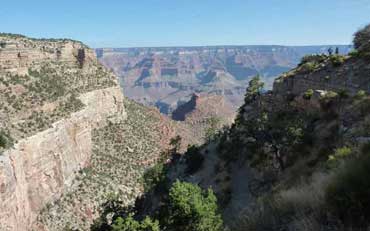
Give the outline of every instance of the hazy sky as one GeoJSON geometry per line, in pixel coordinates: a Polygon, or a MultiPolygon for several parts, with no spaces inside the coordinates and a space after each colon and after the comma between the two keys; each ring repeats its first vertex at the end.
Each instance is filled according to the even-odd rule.
{"type": "Polygon", "coordinates": [[[265,44],[294,45],[333,44],[347,44],[351,42],[353,33],[358,29],[370,22],[370,0],[58,0],[15,0],[7,1],[3,0],[0,7],[0,31],[23,34],[34,37],[66,37],[80,40],[93,47],[121,47],[144,46],[209,45],[265,44]]]}

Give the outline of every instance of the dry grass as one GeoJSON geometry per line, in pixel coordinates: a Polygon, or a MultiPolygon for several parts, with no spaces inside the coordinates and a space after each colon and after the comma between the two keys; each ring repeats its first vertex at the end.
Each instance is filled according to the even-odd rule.
{"type": "Polygon", "coordinates": [[[309,183],[303,183],[298,186],[285,190],[280,191],[274,195],[265,196],[258,201],[255,206],[253,206],[245,212],[241,222],[235,230],[243,231],[248,230],[263,231],[272,230],[323,230],[321,219],[326,216],[325,201],[325,194],[326,186],[333,176],[325,173],[319,173],[314,175],[309,183]]]}

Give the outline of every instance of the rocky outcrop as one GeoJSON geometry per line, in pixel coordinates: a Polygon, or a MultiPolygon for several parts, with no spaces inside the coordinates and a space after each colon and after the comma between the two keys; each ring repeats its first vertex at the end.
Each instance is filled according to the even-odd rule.
{"type": "Polygon", "coordinates": [[[108,120],[124,119],[125,115],[125,111],[123,105],[123,96],[119,87],[114,87],[105,89],[89,92],[80,96],[81,101],[86,105],[84,109],[74,113],[68,118],[63,119],[53,124],[51,128],[19,141],[13,148],[4,152],[0,157],[0,230],[17,230],[22,231],[27,230],[34,221],[41,210],[48,203],[59,198],[64,190],[70,186],[78,171],[83,168],[89,165],[93,147],[92,136],[92,129],[105,125],[108,120]]]}
{"type": "Polygon", "coordinates": [[[179,121],[185,124],[191,128],[192,133],[194,137],[199,137],[204,138],[221,128],[225,125],[229,125],[233,122],[236,112],[231,103],[226,100],[223,96],[215,94],[193,94],[189,101],[179,106],[172,114],[172,120],[179,121]]]}
{"type": "Polygon", "coordinates": [[[34,68],[45,62],[61,62],[66,63],[69,65],[77,65],[81,67],[87,62],[96,62],[94,51],[90,49],[80,42],[64,39],[65,40],[43,39],[32,39],[19,35],[0,34],[0,72],[10,72],[18,74],[26,74],[30,67],[34,68]]]}
{"type": "MultiPolygon", "coordinates": [[[[370,65],[368,61],[364,59],[360,59],[347,56],[348,57],[342,57],[343,59],[342,63],[334,65],[331,60],[334,56],[330,57],[324,57],[325,60],[315,66],[309,71],[304,70],[305,64],[302,65],[281,76],[275,80],[273,91],[277,94],[285,94],[289,93],[297,95],[302,93],[310,89],[317,90],[334,91],[338,92],[344,90],[351,95],[356,94],[360,89],[366,92],[370,92],[370,89],[368,85],[370,65]]],[[[310,65],[316,65],[312,61],[310,65]]]]}
{"type": "Polygon", "coordinates": [[[233,121],[235,113],[236,113],[234,109],[231,105],[226,99],[219,95],[215,95],[196,94],[194,93],[189,101],[179,106],[172,114],[172,119],[179,121],[185,121],[188,123],[196,124],[213,117],[219,118],[223,120],[228,123],[230,123],[233,121]]]}
{"type": "Polygon", "coordinates": [[[0,34],[0,79],[0,130],[5,131],[13,140],[17,140],[28,137],[49,128],[51,124],[68,116],[73,112],[80,110],[83,106],[77,96],[92,91],[117,86],[118,82],[116,77],[99,64],[92,51],[80,42],[68,40],[38,40],[16,35],[8,35],[0,34]]]}
{"type": "Polygon", "coordinates": [[[199,98],[199,95],[195,94],[193,94],[191,98],[188,102],[181,105],[172,113],[172,119],[179,121],[185,121],[185,118],[187,114],[192,112],[196,107],[198,98],[199,98]]]}

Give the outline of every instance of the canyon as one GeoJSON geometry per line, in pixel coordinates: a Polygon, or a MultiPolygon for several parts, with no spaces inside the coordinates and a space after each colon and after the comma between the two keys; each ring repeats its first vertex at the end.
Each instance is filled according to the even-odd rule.
{"type": "Polygon", "coordinates": [[[353,47],[349,45],[303,46],[256,46],[210,46],[188,47],[118,48],[101,48],[95,50],[99,60],[119,77],[126,96],[147,106],[155,106],[164,114],[170,115],[180,105],[189,101],[193,93],[201,93],[205,95],[218,95],[223,97],[227,105],[232,107],[235,111],[243,102],[245,90],[249,80],[255,75],[259,75],[264,82],[266,90],[272,89],[274,78],[295,67],[304,55],[326,53],[330,47],[338,47],[340,54],[347,54],[353,47]]]}
{"type": "MultiPolygon", "coordinates": [[[[136,200],[135,206],[116,210],[116,219],[113,223],[103,217],[99,218],[106,227],[129,227],[128,222],[141,222],[150,219],[155,230],[229,230],[238,231],[253,230],[257,231],[276,230],[365,230],[370,227],[369,197],[370,153],[369,137],[370,111],[369,80],[370,60],[370,24],[355,34],[354,43],[355,50],[346,55],[336,54],[313,54],[304,56],[297,66],[279,76],[274,81],[272,90],[264,91],[262,79],[257,76],[252,78],[247,85],[243,103],[239,108],[235,119],[230,127],[226,126],[209,136],[202,145],[190,146],[183,155],[174,154],[171,161],[159,161],[143,178],[149,190],[136,200]],[[136,215],[128,216],[124,209],[136,215]]],[[[190,100],[176,108],[171,115],[173,119],[189,123],[203,113],[202,107],[222,109],[223,101],[219,98],[192,94],[190,100]]]]}
{"type": "Polygon", "coordinates": [[[96,58],[94,51],[80,42],[66,39],[33,39],[21,35],[7,34],[0,34],[0,136],[1,140],[0,151],[0,230],[18,231],[33,230],[57,230],[70,229],[88,230],[94,219],[99,216],[101,207],[112,195],[129,205],[142,191],[140,178],[145,169],[156,161],[162,151],[169,147],[169,140],[176,135],[183,137],[182,150],[190,143],[200,142],[201,138],[196,136],[187,125],[172,120],[160,114],[157,109],[144,107],[124,97],[116,76],[101,65],[96,58]]]}
{"type": "MultiPolygon", "coordinates": [[[[80,42],[66,39],[35,39],[13,34],[0,34],[0,230],[18,231],[31,230],[90,230],[101,218],[107,205],[134,206],[140,198],[155,208],[165,195],[147,194],[143,181],[144,173],[165,160],[167,186],[180,179],[197,185],[203,189],[212,188],[220,203],[226,226],[234,228],[232,216],[243,216],[245,212],[239,211],[257,203],[258,195],[274,195],[270,188],[274,184],[286,187],[284,179],[292,179],[296,174],[288,174],[300,165],[294,158],[279,172],[278,156],[262,160],[250,150],[260,150],[264,157],[277,147],[269,138],[285,143],[280,148],[288,153],[297,154],[290,147],[296,145],[307,154],[308,159],[301,159],[306,166],[301,170],[316,171],[323,158],[316,161],[319,146],[331,153],[344,144],[335,139],[335,146],[326,147],[332,134],[325,132],[348,127],[355,140],[367,137],[367,133],[360,128],[368,122],[366,111],[369,65],[366,56],[332,54],[324,55],[329,46],[305,47],[283,47],[271,46],[164,48],[92,49],[80,42]],[[278,140],[296,128],[290,122],[305,122],[304,132],[320,139],[312,141],[317,147],[306,151],[305,140],[291,144],[291,137],[278,140]],[[273,86],[272,92],[262,88],[261,80],[267,81],[267,88],[273,86]],[[276,128],[277,134],[259,136],[261,131],[267,133],[276,128]],[[324,107],[329,100],[328,106],[344,104],[330,110],[324,107]],[[173,137],[182,137],[175,144],[175,150],[173,137]],[[250,79],[260,73],[260,79],[250,79]],[[236,113],[237,104],[242,105],[236,113]],[[163,159],[166,153],[173,154],[163,159]],[[310,168],[314,158],[314,169],[310,168]],[[275,118],[279,123],[272,123],[275,118]]],[[[341,52],[348,53],[350,46],[338,46],[341,52]]],[[[297,176],[307,177],[299,171],[297,176]]],[[[279,161],[285,165],[286,158],[279,161]]],[[[350,139],[343,135],[342,140],[350,139]]],[[[300,130],[293,134],[299,136],[300,130]]]]}

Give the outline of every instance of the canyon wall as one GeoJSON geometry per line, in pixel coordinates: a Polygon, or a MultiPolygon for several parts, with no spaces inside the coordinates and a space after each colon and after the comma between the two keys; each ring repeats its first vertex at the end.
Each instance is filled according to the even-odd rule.
{"type": "Polygon", "coordinates": [[[29,67],[34,67],[46,62],[61,62],[70,65],[81,65],[86,62],[96,62],[96,58],[93,50],[90,49],[80,42],[66,39],[59,40],[49,39],[32,39],[19,35],[4,35],[0,34],[0,71],[5,72],[10,72],[20,74],[26,74],[29,67]]]}
{"type": "Polygon", "coordinates": [[[79,42],[65,39],[57,40],[31,39],[20,35],[0,34],[0,136],[9,143],[0,147],[0,230],[19,231],[31,230],[35,223],[40,212],[45,209],[46,205],[60,198],[74,182],[76,177],[83,168],[89,167],[94,146],[93,131],[108,124],[117,123],[127,118],[124,103],[124,98],[115,76],[99,64],[93,51],[79,42]]]}
{"type": "MultiPolygon", "coordinates": [[[[243,102],[245,89],[250,79],[257,74],[264,80],[266,89],[271,89],[273,81],[277,76],[295,67],[304,55],[326,53],[330,45],[324,46],[304,46],[300,47],[288,46],[260,46],[222,46],[176,47],[127,48],[96,49],[99,60],[107,67],[113,70],[121,79],[125,94],[129,98],[148,106],[156,106],[162,113],[170,115],[178,106],[190,100],[193,93],[217,94],[221,96],[233,106],[235,111],[243,102]]],[[[352,46],[343,46],[331,45],[337,47],[341,53],[346,54],[352,46]]]]}
{"type": "Polygon", "coordinates": [[[73,113],[70,117],[54,123],[52,128],[48,129],[28,138],[21,140],[11,149],[4,152],[0,157],[0,209],[0,230],[26,230],[35,219],[40,210],[48,203],[58,198],[65,188],[71,184],[75,176],[79,170],[89,165],[93,145],[91,137],[91,130],[106,123],[107,119],[123,119],[125,115],[122,101],[123,97],[120,89],[117,87],[102,90],[98,90],[81,95],[81,100],[86,106],[83,110],[73,113]]]}
{"type": "Polygon", "coordinates": [[[143,174],[150,165],[154,164],[164,150],[169,147],[169,140],[178,134],[183,138],[181,147],[183,151],[189,145],[198,142],[202,139],[194,135],[188,125],[173,121],[160,114],[158,110],[135,103],[124,97],[116,76],[98,62],[92,50],[79,42],[70,40],[32,39],[20,35],[0,34],[0,230],[15,231],[39,230],[44,231],[75,230],[88,230],[101,213],[105,204],[114,198],[130,206],[143,191],[141,180],[143,174]]]}

